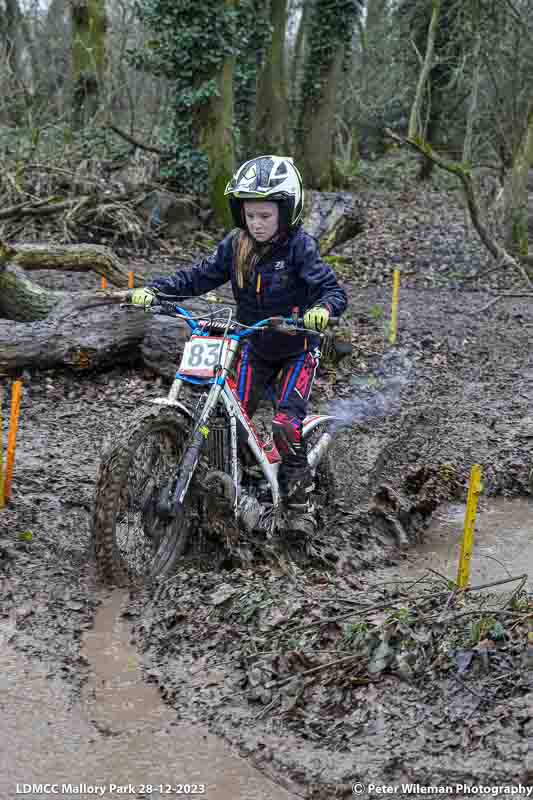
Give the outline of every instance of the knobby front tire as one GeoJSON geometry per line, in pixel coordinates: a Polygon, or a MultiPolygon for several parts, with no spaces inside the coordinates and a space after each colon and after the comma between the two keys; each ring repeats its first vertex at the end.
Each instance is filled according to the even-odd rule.
{"type": "Polygon", "coordinates": [[[105,582],[115,585],[137,584],[170,574],[186,549],[197,512],[193,481],[183,505],[176,516],[166,520],[160,518],[157,512],[157,505],[162,492],[167,491],[185,451],[192,429],[191,422],[174,409],[163,408],[143,413],[129,425],[125,435],[105,448],[98,474],[93,514],[93,543],[98,573],[105,582]]]}

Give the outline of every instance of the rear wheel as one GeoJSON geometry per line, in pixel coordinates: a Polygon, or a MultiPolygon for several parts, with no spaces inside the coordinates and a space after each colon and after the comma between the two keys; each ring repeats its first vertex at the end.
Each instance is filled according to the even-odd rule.
{"type": "Polygon", "coordinates": [[[93,516],[93,538],[98,572],[106,582],[114,584],[142,583],[152,578],[169,574],[185,550],[201,509],[201,498],[196,490],[198,475],[192,481],[184,502],[177,514],[162,514],[162,501],[171,494],[177,469],[188,443],[192,427],[190,421],[172,409],[163,408],[142,416],[128,428],[127,435],[107,448],[101,462],[98,476],[93,516]]]}

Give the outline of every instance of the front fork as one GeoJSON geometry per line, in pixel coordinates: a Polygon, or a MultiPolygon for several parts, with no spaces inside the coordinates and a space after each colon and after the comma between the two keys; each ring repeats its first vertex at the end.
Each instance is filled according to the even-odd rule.
{"type": "Polygon", "coordinates": [[[206,443],[209,432],[209,421],[218,401],[222,386],[218,381],[211,389],[201,414],[197,422],[187,449],[180,463],[175,486],[170,501],[172,509],[177,511],[178,507],[183,503],[191,481],[201,456],[202,450],[206,443]]]}
{"type": "MultiPolygon", "coordinates": [[[[166,495],[167,499],[160,501],[160,511],[164,514],[177,512],[179,506],[183,504],[187,492],[209,434],[209,421],[217,405],[227,377],[230,366],[238,350],[238,342],[234,340],[228,340],[224,366],[219,367],[215,381],[207,397],[199,418],[196,422],[189,445],[179,465],[175,483],[171,492],[166,495]]],[[[236,421],[233,416],[231,420],[232,428],[232,470],[235,486],[238,487],[238,465],[236,459],[236,421]]],[[[176,403],[183,382],[177,378],[171,387],[168,400],[176,403]]],[[[236,500],[239,495],[236,491],[236,500]]]]}

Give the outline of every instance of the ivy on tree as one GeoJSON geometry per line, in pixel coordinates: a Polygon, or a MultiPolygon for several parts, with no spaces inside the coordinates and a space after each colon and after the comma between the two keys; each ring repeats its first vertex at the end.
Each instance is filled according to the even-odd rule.
{"type": "Polygon", "coordinates": [[[321,190],[330,190],[335,182],[334,147],[335,116],[337,105],[337,94],[343,69],[347,62],[356,21],[362,10],[363,0],[314,0],[307,28],[307,55],[305,61],[297,136],[304,179],[308,185],[321,190]]]}
{"type": "Polygon", "coordinates": [[[308,25],[308,36],[310,56],[306,63],[306,68],[303,80],[302,90],[304,97],[309,100],[320,97],[323,87],[323,81],[328,78],[330,67],[340,47],[349,45],[353,34],[354,23],[361,11],[363,4],[362,0],[320,0],[313,8],[308,25]]]}
{"type": "Polygon", "coordinates": [[[270,33],[264,24],[265,14],[256,0],[245,0],[234,9],[228,9],[223,0],[205,0],[200,4],[192,4],[187,0],[135,0],[136,15],[149,31],[149,37],[142,47],[129,51],[130,60],[138,68],[169,79],[174,87],[173,105],[168,111],[168,122],[162,133],[162,139],[175,150],[176,156],[172,169],[172,176],[182,190],[205,192],[208,184],[208,164],[206,155],[200,151],[195,121],[195,113],[218,93],[216,78],[227,58],[237,58],[235,75],[240,121],[249,123],[251,118],[249,114],[251,87],[254,83],[258,46],[253,44],[259,28],[263,35],[270,33]]]}

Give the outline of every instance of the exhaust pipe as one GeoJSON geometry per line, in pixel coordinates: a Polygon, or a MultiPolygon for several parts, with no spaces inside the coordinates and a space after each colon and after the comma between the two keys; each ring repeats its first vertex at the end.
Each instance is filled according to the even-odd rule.
{"type": "Polygon", "coordinates": [[[307,457],[309,465],[312,470],[316,468],[327,452],[333,440],[332,434],[324,432],[314,446],[310,450],[307,457]]]}

